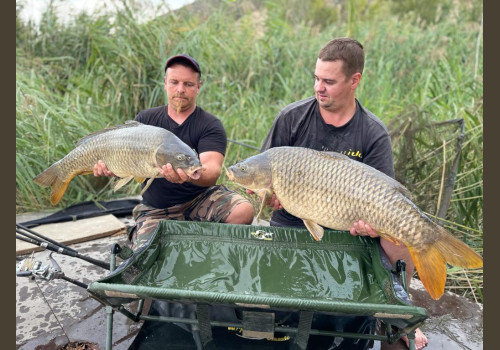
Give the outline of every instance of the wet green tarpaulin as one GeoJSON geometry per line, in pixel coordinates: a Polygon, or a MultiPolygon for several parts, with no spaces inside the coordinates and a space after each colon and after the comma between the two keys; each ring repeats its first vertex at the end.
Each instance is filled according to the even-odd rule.
{"type": "Polygon", "coordinates": [[[322,241],[314,241],[308,231],[303,229],[175,221],[163,221],[145,246],[140,249],[106,278],[90,284],[89,291],[115,305],[128,298],[146,298],[236,305],[247,304],[284,309],[307,310],[405,319],[410,325],[425,319],[427,315],[424,309],[407,305],[394,294],[389,272],[382,266],[377,241],[370,238],[352,236],[347,232],[326,230],[322,241]]]}

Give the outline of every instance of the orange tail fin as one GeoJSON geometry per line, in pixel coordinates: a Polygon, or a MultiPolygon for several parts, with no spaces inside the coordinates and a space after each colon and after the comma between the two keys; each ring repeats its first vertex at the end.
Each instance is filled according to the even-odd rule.
{"type": "Polygon", "coordinates": [[[51,204],[56,205],[60,201],[72,179],[79,174],[71,174],[69,178],[64,181],[59,178],[57,171],[57,163],[55,163],[39,175],[35,177],[33,181],[39,185],[48,187],[49,185],[51,188],[51,204]]]}
{"type": "Polygon", "coordinates": [[[440,298],[444,292],[446,277],[446,263],[465,268],[478,268],[483,266],[483,261],[482,257],[466,244],[458,239],[454,237],[443,228],[439,226],[439,230],[434,234],[438,235],[438,239],[431,245],[430,243],[423,251],[417,251],[414,248],[408,247],[419,276],[426,289],[431,297],[436,300],[440,298]]]}

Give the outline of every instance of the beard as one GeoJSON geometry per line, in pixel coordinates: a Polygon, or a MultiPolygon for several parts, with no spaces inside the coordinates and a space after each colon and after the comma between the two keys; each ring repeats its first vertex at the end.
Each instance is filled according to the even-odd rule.
{"type": "Polygon", "coordinates": [[[183,95],[175,95],[173,98],[169,99],[169,103],[178,114],[182,111],[190,108],[190,100],[183,95]]]}

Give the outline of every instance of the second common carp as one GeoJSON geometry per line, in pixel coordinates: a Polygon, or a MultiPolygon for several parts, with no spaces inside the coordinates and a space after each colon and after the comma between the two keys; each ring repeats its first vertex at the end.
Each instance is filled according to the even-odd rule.
{"type": "Polygon", "coordinates": [[[355,221],[362,220],[369,224],[381,237],[397,244],[404,243],[409,251],[422,282],[432,299],[439,299],[443,293],[446,279],[446,263],[465,268],[480,268],[483,264],[482,257],[467,245],[453,236],[444,228],[436,224],[409,199],[409,193],[400,183],[383,173],[367,165],[335,152],[324,152],[298,147],[276,147],[242,161],[228,168],[227,173],[229,179],[263,197],[262,206],[274,192],[283,207],[293,215],[302,219],[305,225],[316,241],[323,237],[323,227],[339,230],[349,230],[355,221]]]}
{"type": "Polygon", "coordinates": [[[52,187],[51,202],[54,206],[60,201],[70,182],[75,176],[93,173],[93,167],[100,159],[104,162],[109,170],[121,178],[117,183],[114,189],[118,189],[133,179],[139,182],[144,182],[146,178],[150,179],[143,189],[141,195],[156,177],[162,177],[160,170],[163,165],[170,163],[174,169],[182,168],[192,179],[199,179],[202,167],[197,153],[170,131],[162,128],[131,121],[124,124],[102,130],[89,135],[80,140],[74,149],[63,158],[52,165],[33,179],[36,184],[52,187]]]}

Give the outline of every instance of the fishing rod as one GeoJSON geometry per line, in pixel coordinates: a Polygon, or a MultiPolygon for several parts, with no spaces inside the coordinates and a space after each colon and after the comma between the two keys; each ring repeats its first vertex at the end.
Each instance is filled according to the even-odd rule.
{"type": "Polygon", "coordinates": [[[16,276],[21,277],[33,277],[31,278],[39,277],[45,280],[50,281],[56,279],[62,279],[66,281],[74,284],[87,290],[88,285],[84,283],[68,277],[66,276],[58,264],[52,256],[53,252],[49,253],[49,259],[52,264],[43,266],[41,262],[34,259],[34,251],[29,258],[18,260],[17,256],[15,261],[19,261],[16,266],[16,276]]]}
{"type": "Polygon", "coordinates": [[[93,264],[108,270],[110,270],[110,264],[100,260],[95,259],[82,255],[77,251],[58,242],[48,238],[32,230],[27,228],[20,224],[16,224],[16,238],[23,241],[39,246],[45,249],[65,255],[73,257],[79,258],[93,264]]]}
{"type": "Polygon", "coordinates": [[[244,146],[255,150],[260,151],[260,148],[244,143],[243,142],[231,139],[226,139],[230,142],[244,146]]]}
{"type": "Polygon", "coordinates": [[[33,239],[39,241],[38,237],[39,238],[48,242],[55,246],[57,246],[72,252],[77,253],[77,251],[69,247],[65,246],[60,243],[40,234],[26,227],[21,224],[16,224],[16,232],[17,232],[25,236],[33,239]],[[19,231],[22,230],[24,231],[19,231]],[[22,232],[25,231],[27,232],[22,232]],[[30,233],[25,233],[28,232],[30,233]]]}

